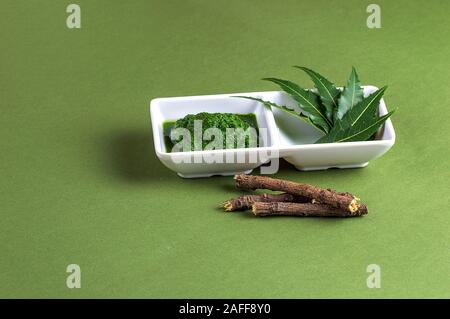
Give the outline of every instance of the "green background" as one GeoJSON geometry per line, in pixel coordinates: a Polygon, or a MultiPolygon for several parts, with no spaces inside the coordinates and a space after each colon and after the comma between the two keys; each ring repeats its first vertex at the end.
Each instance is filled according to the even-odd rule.
{"type": "Polygon", "coordinates": [[[382,29],[368,29],[366,7],[372,1],[138,1],[72,1],[81,5],[81,29],[66,28],[66,7],[71,1],[0,1],[0,47],[0,155],[0,297],[258,297],[450,297],[449,221],[450,45],[449,1],[376,1],[382,9],[382,29]],[[149,100],[158,97],[272,90],[276,87],[258,79],[272,75],[312,85],[305,75],[289,66],[303,64],[344,85],[352,65],[357,67],[363,84],[390,85],[385,96],[388,108],[398,108],[392,119],[398,141],[389,152],[363,169],[299,172],[285,162],[276,176],[356,193],[371,207],[368,217],[352,219],[282,218],[257,219],[246,213],[226,214],[216,207],[223,201],[238,194],[230,177],[184,180],[164,167],[155,156],[148,114],[149,100]],[[79,264],[82,270],[81,289],[66,288],[66,265],[79,264]],[[368,289],[366,266],[373,263],[381,265],[381,289],[368,289]]]}

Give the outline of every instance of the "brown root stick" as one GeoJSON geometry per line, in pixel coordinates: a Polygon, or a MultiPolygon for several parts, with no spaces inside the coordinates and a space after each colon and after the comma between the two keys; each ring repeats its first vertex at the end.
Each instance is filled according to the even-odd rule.
{"type": "Polygon", "coordinates": [[[324,204],[301,203],[279,202],[255,202],[252,206],[252,213],[256,216],[291,216],[314,217],[354,217],[366,215],[368,212],[367,206],[363,204],[360,205],[358,210],[354,212],[337,208],[324,204]]]}
{"type": "Polygon", "coordinates": [[[282,194],[264,194],[244,195],[237,198],[230,199],[223,203],[224,210],[229,212],[234,211],[244,210],[251,209],[253,203],[258,202],[310,202],[310,199],[303,197],[299,196],[295,196],[291,194],[284,193],[282,194]]]}
{"type": "Polygon", "coordinates": [[[267,189],[277,191],[282,191],[294,195],[309,198],[315,202],[325,204],[352,213],[357,212],[360,206],[357,198],[349,193],[339,193],[331,190],[318,187],[309,184],[305,184],[262,176],[256,176],[241,174],[239,174],[234,177],[237,188],[253,190],[258,189],[267,189]]]}

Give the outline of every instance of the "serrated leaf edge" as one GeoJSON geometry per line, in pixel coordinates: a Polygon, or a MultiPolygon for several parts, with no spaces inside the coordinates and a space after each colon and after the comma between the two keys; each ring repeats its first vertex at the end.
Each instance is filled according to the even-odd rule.
{"type": "Polygon", "coordinates": [[[322,118],[329,127],[330,129],[333,125],[334,124],[330,122],[326,115],[321,112],[321,110],[317,109],[312,103],[302,96],[300,92],[291,86],[280,81],[285,81],[289,83],[291,83],[290,81],[278,79],[276,78],[263,78],[263,80],[265,80],[273,82],[277,84],[282,87],[283,86],[288,86],[288,88],[295,92],[300,97],[309,105],[314,109],[320,114],[322,118]]]}
{"type": "Polygon", "coordinates": [[[273,102],[265,100],[258,98],[246,96],[232,96],[230,97],[237,98],[241,98],[248,99],[260,102],[267,106],[274,107],[275,107],[293,116],[295,116],[303,120],[317,129],[326,134],[327,133],[321,126],[314,123],[308,116],[301,112],[298,113],[288,107],[284,105],[279,105],[273,102]]]}
{"type": "MultiPolygon", "coordinates": [[[[335,108],[339,107],[338,106],[338,104],[335,99],[337,97],[334,97],[322,81],[317,75],[318,75],[318,73],[308,68],[300,66],[293,66],[300,69],[306,72],[310,77],[314,77],[322,86],[325,89],[334,105],[335,108]]],[[[331,83],[329,84],[335,85],[330,81],[329,80],[327,81],[331,83]]],[[[325,77],[321,75],[324,79],[325,77]]]]}

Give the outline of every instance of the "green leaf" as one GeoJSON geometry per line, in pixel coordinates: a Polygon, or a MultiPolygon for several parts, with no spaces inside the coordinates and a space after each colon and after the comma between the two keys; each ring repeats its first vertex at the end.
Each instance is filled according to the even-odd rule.
{"type": "Polygon", "coordinates": [[[387,87],[383,87],[362,100],[358,104],[354,106],[345,114],[341,120],[336,123],[340,123],[337,128],[341,127],[343,129],[354,126],[362,122],[363,123],[372,120],[376,113],[378,109],[379,103],[387,87]]]}
{"type": "Polygon", "coordinates": [[[338,98],[341,92],[336,88],[334,84],[324,77],[318,73],[308,68],[300,66],[293,66],[300,69],[307,73],[311,79],[314,83],[319,93],[322,102],[326,109],[326,115],[328,119],[332,122],[333,121],[333,117],[335,113],[338,108],[338,98]]]}
{"type": "Polygon", "coordinates": [[[362,100],[362,101],[348,111],[340,121],[336,122],[334,126],[327,135],[317,141],[316,143],[326,143],[347,141],[364,140],[368,139],[384,121],[385,119],[377,125],[380,119],[385,117],[378,118],[376,114],[377,112],[380,100],[387,87],[383,87],[362,100]]]}
{"type": "Polygon", "coordinates": [[[343,117],[347,112],[349,110],[360,102],[363,98],[363,89],[360,85],[360,82],[358,76],[354,67],[352,67],[352,71],[348,80],[347,84],[339,98],[338,103],[338,107],[335,111],[334,116],[334,120],[335,122],[343,118],[343,117]]]}
{"type": "Polygon", "coordinates": [[[267,107],[274,107],[279,109],[291,115],[299,118],[305,121],[309,124],[312,125],[322,132],[326,133],[323,128],[317,125],[306,115],[301,112],[297,112],[294,110],[284,105],[279,105],[273,102],[268,101],[258,98],[246,96],[232,96],[232,97],[248,99],[257,101],[264,104],[267,107]]]}
{"type": "Polygon", "coordinates": [[[332,122],[327,118],[326,113],[324,106],[320,103],[318,95],[311,91],[303,89],[298,85],[290,81],[273,78],[266,78],[262,80],[270,81],[277,84],[296,101],[298,102],[300,107],[306,112],[307,112],[310,119],[316,126],[320,126],[324,132],[328,133],[332,126],[332,122]]]}
{"type": "Polygon", "coordinates": [[[361,141],[365,141],[369,139],[381,126],[394,112],[393,110],[387,114],[383,116],[379,117],[373,117],[370,121],[357,123],[357,125],[351,126],[345,129],[333,129],[330,133],[319,139],[316,143],[333,143],[342,142],[361,141]]]}

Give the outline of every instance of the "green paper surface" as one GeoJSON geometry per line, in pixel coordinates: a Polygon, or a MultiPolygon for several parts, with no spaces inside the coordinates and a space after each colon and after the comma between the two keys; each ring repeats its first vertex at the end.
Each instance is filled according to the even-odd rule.
{"type": "Polygon", "coordinates": [[[0,26],[0,155],[0,297],[51,297],[74,298],[88,297],[205,298],[325,298],[450,297],[449,203],[450,65],[449,19],[450,1],[377,1],[381,8],[382,29],[368,29],[366,25],[368,1],[159,1],[75,1],[81,8],[81,29],[66,28],[68,1],[48,1],[2,0],[0,26]],[[302,64],[320,72],[338,85],[344,85],[353,64],[357,69],[363,85],[390,86],[384,97],[389,109],[398,108],[392,119],[398,137],[395,146],[386,154],[363,169],[299,172],[283,161],[277,177],[356,193],[369,207],[369,216],[351,219],[286,218],[254,218],[248,213],[223,213],[219,207],[224,200],[240,195],[230,177],[184,180],[162,165],[154,153],[148,108],[150,99],[161,97],[275,90],[273,84],[258,80],[264,77],[279,76],[312,88],[309,78],[290,66],[302,64]],[[66,268],[70,263],[81,266],[81,289],[68,289],[66,268]],[[367,288],[368,264],[381,266],[381,288],[367,288]]]}

